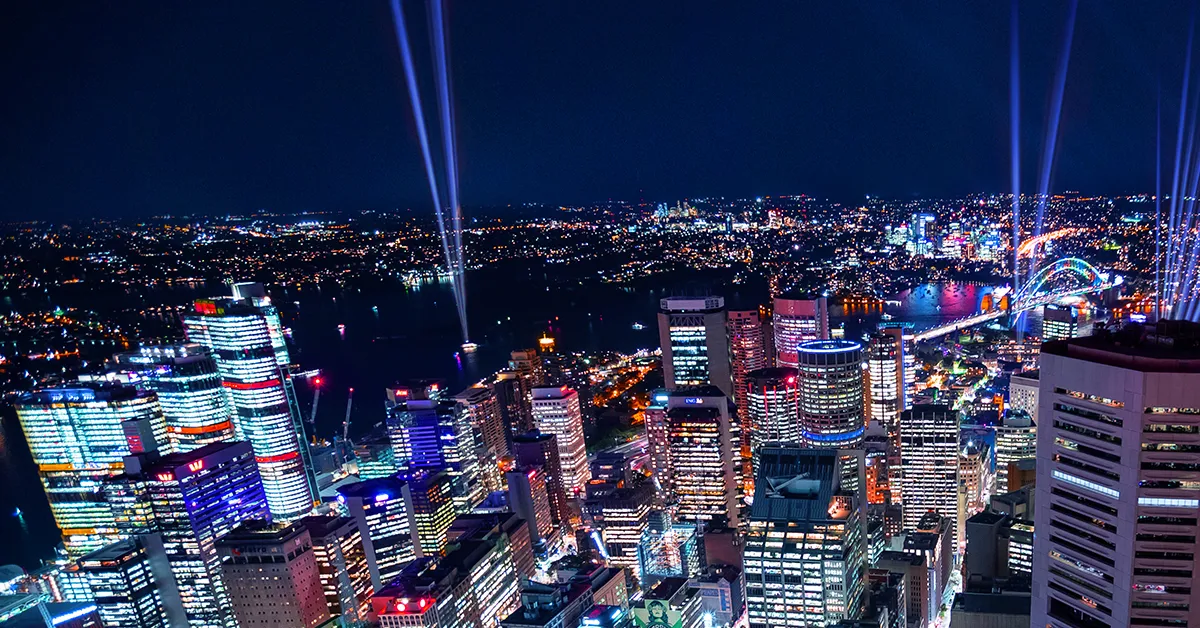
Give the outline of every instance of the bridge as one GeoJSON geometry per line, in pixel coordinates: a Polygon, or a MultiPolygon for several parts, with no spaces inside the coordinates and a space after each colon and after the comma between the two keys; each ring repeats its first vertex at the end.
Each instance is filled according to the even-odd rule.
{"type": "Polygon", "coordinates": [[[936,338],[1007,316],[1034,309],[1067,297],[1104,291],[1123,283],[1122,277],[1101,271],[1082,259],[1076,258],[1062,258],[1044,267],[1031,277],[1029,282],[1010,298],[1010,310],[998,309],[976,314],[915,334],[915,341],[928,340],[936,338]],[[1059,280],[1065,278],[1075,279],[1075,286],[1063,286],[1059,280]]]}

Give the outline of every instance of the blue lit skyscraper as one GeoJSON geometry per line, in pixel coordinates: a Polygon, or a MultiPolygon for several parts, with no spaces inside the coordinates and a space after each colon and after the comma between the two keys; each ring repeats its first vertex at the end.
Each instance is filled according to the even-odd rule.
{"type": "Polygon", "coordinates": [[[182,344],[144,347],[139,351],[114,355],[114,364],[136,387],[157,393],[166,421],[168,442],[173,450],[182,452],[191,451],[209,443],[234,439],[233,415],[216,362],[208,348],[198,344],[182,344]]]}
{"type": "Polygon", "coordinates": [[[118,540],[121,534],[100,489],[106,479],[121,472],[124,458],[130,454],[156,450],[159,442],[166,442],[166,423],[156,395],[126,386],[81,386],[48,388],[24,395],[16,401],[16,409],[55,520],[61,530],[68,553],[75,557],[96,550],[118,540]]]}
{"type": "Polygon", "coordinates": [[[272,514],[276,519],[291,520],[311,512],[316,489],[303,428],[288,369],[288,356],[278,315],[270,300],[251,284],[238,284],[235,294],[246,298],[226,298],[196,301],[194,313],[185,316],[183,322],[189,340],[208,347],[215,357],[234,415],[234,424],[240,437],[250,442],[253,447],[272,514]]]}
{"type": "Polygon", "coordinates": [[[417,542],[415,538],[412,513],[412,498],[408,482],[395,478],[378,478],[344,486],[338,489],[338,500],[344,512],[356,521],[361,533],[373,587],[377,591],[397,577],[405,567],[415,559],[417,542]]]}
{"type": "Polygon", "coordinates": [[[844,340],[802,342],[797,351],[797,374],[799,387],[801,431],[804,442],[813,447],[855,448],[861,446],[864,434],[863,348],[859,343],[844,340]]]}

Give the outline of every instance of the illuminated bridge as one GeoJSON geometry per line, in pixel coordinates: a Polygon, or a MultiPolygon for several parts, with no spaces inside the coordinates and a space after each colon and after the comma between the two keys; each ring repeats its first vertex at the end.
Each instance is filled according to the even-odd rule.
{"type": "Polygon", "coordinates": [[[1123,282],[1122,277],[1101,271],[1082,259],[1076,258],[1063,258],[1043,267],[1010,300],[1010,309],[1006,310],[998,307],[994,310],[973,315],[916,334],[915,339],[919,341],[936,338],[1013,314],[1031,310],[1067,297],[1099,292],[1115,287],[1123,282]]]}

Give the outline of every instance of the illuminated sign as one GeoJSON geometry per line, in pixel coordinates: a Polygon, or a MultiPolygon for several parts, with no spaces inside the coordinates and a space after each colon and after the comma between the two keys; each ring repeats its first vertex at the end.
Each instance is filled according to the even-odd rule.
{"type": "Polygon", "coordinates": [[[161,473],[156,476],[159,481],[167,482],[175,480],[173,474],[169,473],[161,473]]]}
{"type": "Polygon", "coordinates": [[[698,397],[688,397],[684,399],[684,404],[694,405],[698,405],[703,403],[703,399],[698,397]]]}
{"type": "Polygon", "coordinates": [[[196,472],[201,471],[204,467],[204,460],[200,459],[187,464],[189,471],[196,472]]]}

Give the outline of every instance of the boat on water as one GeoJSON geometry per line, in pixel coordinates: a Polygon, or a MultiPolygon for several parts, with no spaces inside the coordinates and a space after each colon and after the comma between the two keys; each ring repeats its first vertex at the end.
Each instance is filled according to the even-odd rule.
{"type": "Polygon", "coordinates": [[[644,330],[647,326],[639,322],[634,322],[631,326],[633,330],[639,330],[637,331],[644,330]]]}
{"type": "Polygon", "coordinates": [[[474,353],[478,348],[478,344],[473,342],[468,341],[463,343],[461,347],[463,353],[474,353]]]}

